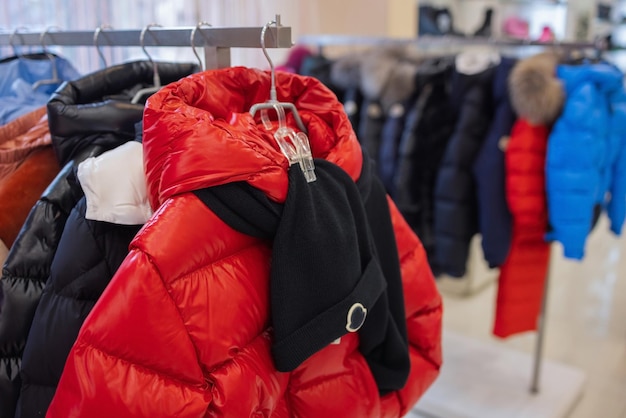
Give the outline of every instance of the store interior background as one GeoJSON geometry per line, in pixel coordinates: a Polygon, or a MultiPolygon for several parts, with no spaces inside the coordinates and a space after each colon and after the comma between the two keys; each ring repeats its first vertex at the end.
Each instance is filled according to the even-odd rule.
{"type": "MultiPolygon", "coordinates": [[[[413,38],[417,31],[417,4],[416,0],[181,0],[108,0],[94,1],[72,0],[4,0],[0,6],[0,31],[11,31],[21,25],[32,31],[55,25],[62,29],[93,30],[101,24],[110,24],[116,29],[141,28],[153,22],[166,26],[192,26],[202,19],[216,26],[258,26],[280,14],[283,25],[291,27],[293,40],[304,34],[334,34],[413,38]]],[[[560,246],[553,247],[545,354],[546,358],[579,367],[588,374],[583,396],[572,413],[571,418],[626,418],[626,261],[624,257],[626,241],[610,235],[605,218],[601,220],[588,241],[586,258],[581,262],[565,261],[560,246]]],[[[509,14],[516,14],[529,20],[531,37],[537,37],[543,25],[550,25],[560,41],[589,40],[599,34],[613,33],[616,41],[623,37],[626,45],[626,24],[620,22],[626,14],[626,1],[602,1],[614,7],[613,22],[601,21],[595,17],[597,5],[596,0],[430,0],[430,4],[450,7],[454,17],[455,29],[468,33],[480,27],[487,6],[495,9],[494,36],[499,37],[502,19],[509,14]],[[589,16],[586,39],[580,39],[580,16],[589,16]]],[[[530,333],[500,341],[490,335],[495,297],[494,272],[487,272],[482,286],[462,294],[442,288],[445,300],[445,328],[470,337],[531,353],[535,342],[535,333],[530,333]]],[[[67,57],[84,73],[102,68],[95,48],[52,48],[67,57]]],[[[233,49],[232,64],[268,68],[260,49],[239,50],[233,49]]],[[[190,48],[149,48],[151,55],[157,59],[196,61],[190,48]]],[[[106,48],[102,48],[109,64],[145,57],[139,48],[106,48]]],[[[287,50],[275,50],[270,53],[278,63],[285,57],[287,50]]],[[[609,55],[624,70],[622,52],[616,52],[609,55]]],[[[11,55],[10,49],[3,48],[1,56],[11,55]]],[[[336,53],[343,52],[351,47],[337,48],[336,53]]]]}
{"type": "MultiPolygon", "coordinates": [[[[14,0],[0,3],[0,31],[11,31],[19,27],[36,30],[52,29],[93,30],[101,25],[110,25],[117,29],[143,27],[152,22],[165,26],[192,26],[202,20],[216,26],[256,26],[273,19],[279,13],[283,24],[292,28],[292,37],[295,41],[303,34],[335,34],[411,38],[417,34],[417,11],[419,2],[448,7],[452,11],[455,29],[465,33],[471,33],[480,26],[486,8],[491,7],[495,10],[493,27],[495,38],[501,35],[501,23],[508,15],[517,15],[529,20],[531,37],[537,37],[543,25],[548,24],[560,40],[576,40],[577,22],[580,16],[588,16],[590,25],[588,36],[590,40],[594,34],[610,31],[626,39],[626,29],[622,30],[616,25],[594,19],[597,2],[593,0],[393,0],[382,1],[340,0],[140,0],[129,2],[125,0],[14,0]]],[[[101,65],[94,48],[66,48],[62,51],[84,72],[98,69],[101,65]]],[[[232,65],[268,67],[259,50],[234,49],[232,53],[232,65]]],[[[110,48],[102,47],[102,51],[109,62],[119,62],[129,59],[145,57],[139,48],[110,48]]],[[[196,60],[190,48],[150,48],[150,54],[158,58],[196,60]]],[[[626,12],[626,2],[622,0],[602,0],[603,3],[614,3],[614,18],[626,12]]],[[[270,53],[279,62],[286,54],[286,50],[275,50],[270,53]]],[[[3,53],[10,53],[4,48],[3,53]]]]}

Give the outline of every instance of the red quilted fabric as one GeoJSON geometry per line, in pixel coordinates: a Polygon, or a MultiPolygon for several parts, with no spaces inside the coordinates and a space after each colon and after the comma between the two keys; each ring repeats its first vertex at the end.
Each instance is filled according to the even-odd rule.
{"type": "MultiPolygon", "coordinates": [[[[441,362],[441,300],[421,244],[390,200],[392,218],[401,260],[412,371],[404,389],[380,398],[367,364],[358,350],[358,334],[350,334],[315,354],[290,374],[276,372],[270,355],[269,298],[270,245],[232,230],[189,191],[244,179],[280,203],[286,196],[288,163],[270,134],[248,113],[251,105],[269,99],[269,73],[238,67],[199,73],[167,86],[149,99],[144,116],[145,165],[151,202],[157,211],[131,244],[131,251],[85,323],[69,357],[47,417],[260,417],[341,418],[396,417],[404,416],[436,378],[441,362]]],[[[277,73],[278,100],[294,102],[307,128],[314,156],[336,163],[357,180],[362,164],[360,145],[336,96],[314,79],[285,73],[277,73]]]]}
{"type": "Polygon", "coordinates": [[[500,271],[495,320],[493,334],[499,337],[506,337],[522,332],[536,330],[550,254],[549,244],[545,240],[548,218],[545,188],[545,162],[549,130],[544,126],[533,126],[521,118],[514,124],[505,155],[506,185],[506,196],[513,218],[513,234],[510,252],[500,271]]]}

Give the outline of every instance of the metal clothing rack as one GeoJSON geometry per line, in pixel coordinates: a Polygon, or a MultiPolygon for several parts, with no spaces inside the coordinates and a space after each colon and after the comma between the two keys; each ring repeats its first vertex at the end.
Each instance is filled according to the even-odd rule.
{"type": "Polygon", "coordinates": [[[598,39],[594,42],[542,42],[531,40],[525,40],[479,37],[437,36],[421,36],[417,38],[394,38],[375,36],[360,36],[328,34],[330,35],[303,35],[298,38],[298,43],[311,46],[315,46],[321,49],[327,46],[367,46],[371,47],[380,46],[415,46],[419,48],[426,48],[430,47],[441,48],[455,46],[490,46],[502,48],[511,47],[515,48],[522,47],[550,47],[571,50],[593,50],[599,52],[604,51],[609,47],[604,39],[598,39]]]}
{"type": "Polygon", "coordinates": [[[392,38],[381,36],[335,35],[303,35],[298,38],[298,43],[306,45],[322,47],[327,46],[400,46],[404,45],[427,46],[434,46],[439,47],[452,46],[488,45],[502,47],[538,46],[545,47],[558,47],[568,49],[594,49],[605,50],[607,46],[604,40],[599,39],[595,42],[543,42],[528,40],[490,38],[478,36],[470,36],[466,37],[458,36],[421,36],[417,38],[392,38]]]}
{"type": "MultiPolygon", "coordinates": [[[[199,27],[151,27],[142,44],[142,29],[126,30],[117,30],[111,29],[99,30],[98,43],[94,42],[94,31],[80,31],[48,30],[41,32],[16,31],[9,33],[0,33],[0,46],[20,47],[25,46],[54,46],[129,47],[189,47],[196,46],[204,48],[206,68],[223,68],[231,66],[230,48],[261,48],[260,37],[262,27],[199,27]],[[193,42],[191,36],[193,32],[193,42]]],[[[288,48],[292,46],[291,33],[291,27],[280,26],[280,16],[276,15],[277,25],[269,28],[270,35],[266,39],[266,48],[288,48]]]]}
{"type": "MultiPolygon", "coordinates": [[[[424,36],[417,38],[397,38],[344,35],[304,35],[299,37],[297,43],[317,47],[320,54],[326,46],[362,46],[373,47],[396,46],[413,46],[419,48],[442,48],[454,46],[490,46],[502,48],[538,47],[545,48],[556,48],[564,50],[592,50],[598,57],[608,49],[608,44],[603,39],[599,39],[594,42],[542,42],[527,40],[499,39],[480,37],[424,36]]],[[[551,260],[548,265],[537,328],[537,337],[532,361],[533,365],[529,392],[534,395],[540,392],[539,385],[543,356],[543,352],[546,327],[546,317],[548,301],[548,291],[550,278],[551,260]]]]}

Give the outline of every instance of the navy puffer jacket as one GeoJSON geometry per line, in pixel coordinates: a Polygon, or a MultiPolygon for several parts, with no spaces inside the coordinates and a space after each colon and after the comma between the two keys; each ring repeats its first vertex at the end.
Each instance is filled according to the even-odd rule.
{"type": "Polygon", "coordinates": [[[509,97],[507,85],[509,75],[516,61],[510,58],[503,58],[495,71],[493,82],[493,94],[494,116],[483,144],[473,166],[473,171],[476,187],[478,208],[479,230],[482,236],[482,247],[485,259],[491,268],[499,266],[504,262],[508,254],[512,237],[512,218],[506,201],[505,190],[505,176],[504,155],[505,145],[516,118],[509,97]]]}

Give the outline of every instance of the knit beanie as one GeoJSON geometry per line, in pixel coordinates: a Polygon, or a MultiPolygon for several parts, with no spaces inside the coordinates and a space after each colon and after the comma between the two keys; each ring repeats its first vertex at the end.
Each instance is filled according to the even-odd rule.
{"type": "Polygon", "coordinates": [[[358,189],[347,173],[336,165],[322,161],[316,161],[316,181],[308,184],[297,165],[290,169],[288,193],[274,240],[271,273],[271,304],[274,339],[272,351],[276,367],[280,372],[293,370],[309,357],[346,333],[358,331],[366,320],[366,316],[387,286],[376,256],[366,216],[358,189]]]}

